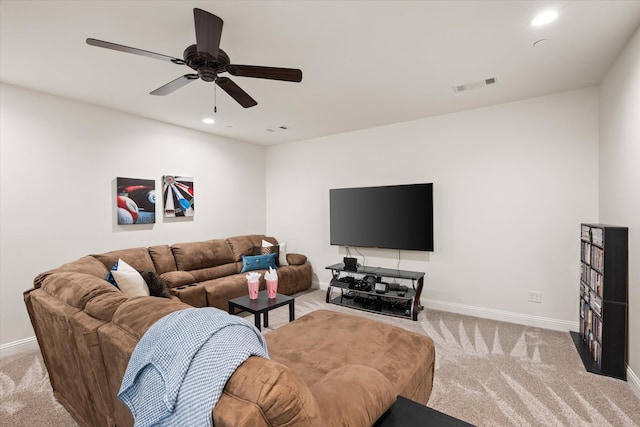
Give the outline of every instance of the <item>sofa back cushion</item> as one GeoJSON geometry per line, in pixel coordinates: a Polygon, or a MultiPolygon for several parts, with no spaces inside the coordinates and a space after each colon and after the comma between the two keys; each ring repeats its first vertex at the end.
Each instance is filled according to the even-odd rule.
{"type": "Polygon", "coordinates": [[[48,276],[42,281],[41,288],[43,291],[70,306],[80,309],[84,309],[88,302],[97,297],[103,294],[121,295],[120,291],[104,279],[101,279],[89,274],[74,272],[61,271],[53,273],[48,276]]]}
{"type": "Polygon", "coordinates": [[[222,239],[198,242],[180,243],[172,245],[171,249],[176,263],[177,270],[188,271],[214,267],[233,262],[233,255],[230,247],[226,240],[222,239]]]}
{"type": "Polygon", "coordinates": [[[250,256],[254,255],[254,247],[262,247],[262,240],[265,240],[274,245],[278,245],[278,241],[272,237],[259,234],[238,236],[226,239],[233,252],[233,262],[242,262],[242,256],[250,256]]]}
{"type": "Polygon", "coordinates": [[[134,248],[112,251],[102,254],[94,254],[92,256],[102,262],[109,271],[119,259],[122,259],[133,268],[139,271],[146,270],[155,270],[154,264],[149,253],[148,249],[144,247],[134,248]]]}
{"type": "Polygon", "coordinates": [[[97,259],[91,256],[85,256],[77,260],[65,264],[55,269],[38,274],[34,280],[34,287],[39,288],[44,280],[51,274],[64,271],[65,272],[73,272],[89,274],[99,278],[105,278],[109,270],[97,259]]]}
{"type": "Polygon", "coordinates": [[[176,264],[170,245],[158,245],[147,248],[155,268],[156,274],[161,274],[177,270],[176,264]]]}

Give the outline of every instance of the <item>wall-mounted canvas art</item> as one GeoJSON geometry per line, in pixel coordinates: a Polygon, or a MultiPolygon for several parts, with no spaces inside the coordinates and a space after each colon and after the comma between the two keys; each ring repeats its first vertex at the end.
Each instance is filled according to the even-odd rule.
{"type": "Polygon", "coordinates": [[[155,223],[155,180],[117,177],[116,182],[116,203],[118,224],[150,224],[155,223]]]}
{"type": "Polygon", "coordinates": [[[164,217],[190,217],[194,216],[194,185],[193,178],[189,177],[169,175],[165,175],[163,178],[164,217]]]}

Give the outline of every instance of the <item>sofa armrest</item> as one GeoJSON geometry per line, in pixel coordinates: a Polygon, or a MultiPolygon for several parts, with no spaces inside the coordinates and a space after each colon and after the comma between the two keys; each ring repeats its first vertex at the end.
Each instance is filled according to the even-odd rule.
{"type": "Polygon", "coordinates": [[[387,378],[376,369],[362,365],[347,365],[333,370],[328,373],[310,388],[324,419],[325,426],[369,427],[392,406],[397,397],[394,388],[387,378]]]}
{"type": "Polygon", "coordinates": [[[186,271],[172,271],[161,274],[160,277],[165,280],[169,288],[174,288],[180,286],[190,285],[191,284],[196,283],[196,280],[192,274],[186,271]]]}
{"type": "Polygon", "coordinates": [[[212,416],[215,426],[220,427],[329,427],[323,421],[315,401],[309,389],[300,378],[285,366],[275,361],[252,356],[239,366],[228,381],[219,400],[213,409],[212,416]]]}
{"type": "Polygon", "coordinates": [[[286,256],[287,263],[290,265],[302,265],[306,263],[308,258],[304,255],[296,253],[287,253],[286,256]]]}

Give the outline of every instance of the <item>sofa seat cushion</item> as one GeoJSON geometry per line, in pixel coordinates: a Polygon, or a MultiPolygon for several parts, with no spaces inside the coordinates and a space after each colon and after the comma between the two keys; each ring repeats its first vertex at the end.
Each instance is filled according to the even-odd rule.
{"type": "Polygon", "coordinates": [[[282,363],[299,375],[308,386],[312,387],[329,372],[344,365],[359,364],[374,368],[390,381],[396,394],[424,404],[428,399],[432,388],[435,354],[433,341],[429,337],[360,316],[325,310],[318,310],[308,314],[265,335],[272,360],[282,363]],[[307,350],[313,348],[312,352],[307,350]]]}
{"type": "MultiPolygon", "coordinates": [[[[215,307],[224,310],[228,310],[228,301],[232,299],[246,295],[248,295],[247,279],[245,274],[238,274],[202,283],[206,294],[206,304],[211,307],[215,307]]],[[[264,281],[260,279],[260,290],[264,290],[265,286],[264,281]]]]}
{"type": "Polygon", "coordinates": [[[190,270],[189,272],[194,278],[196,282],[202,282],[215,279],[232,275],[239,273],[239,267],[237,263],[230,263],[212,267],[195,270],[190,270]]]}
{"type": "Polygon", "coordinates": [[[323,412],[323,420],[326,427],[333,426],[368,427],[373,425],[393,404],[397,397],[389,380],[376,369],[362,365],[345,365],[331,371],[312,386],[311,391],[317,403],[320,408],[333,408],[333,410],[323,412]]]}
{"type": "MultiPolygon", "coordinates": [[[[193,276],[195,272],[178,272],[163,273],[161,277],[171,284],[171,292],[184,302],[195,307],[214,307],[224,310],[228,310],[228,301],[234,298],[247,295],[248,291],[246,273],[232,274],[209,280],[197,281],[193,276]]],[[[309,262],[299,266],[286,266],[278,268],[278,294],[291,295],[307,289],[311,286],[312,268],[309,262]]],[[[259,290],[265,290],[264,270],[258,270],[261,274],[259,290]]]]}

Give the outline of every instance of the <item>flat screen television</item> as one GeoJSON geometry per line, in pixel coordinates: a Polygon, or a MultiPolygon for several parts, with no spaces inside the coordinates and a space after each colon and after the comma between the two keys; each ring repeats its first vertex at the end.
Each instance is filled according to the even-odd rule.
{"type": "Polygon", "coordinates": [[[433,251],[433,183],[351,188],[330,189],[330,244],[341,246],[366,247],[424,251],[433,251]]]}

